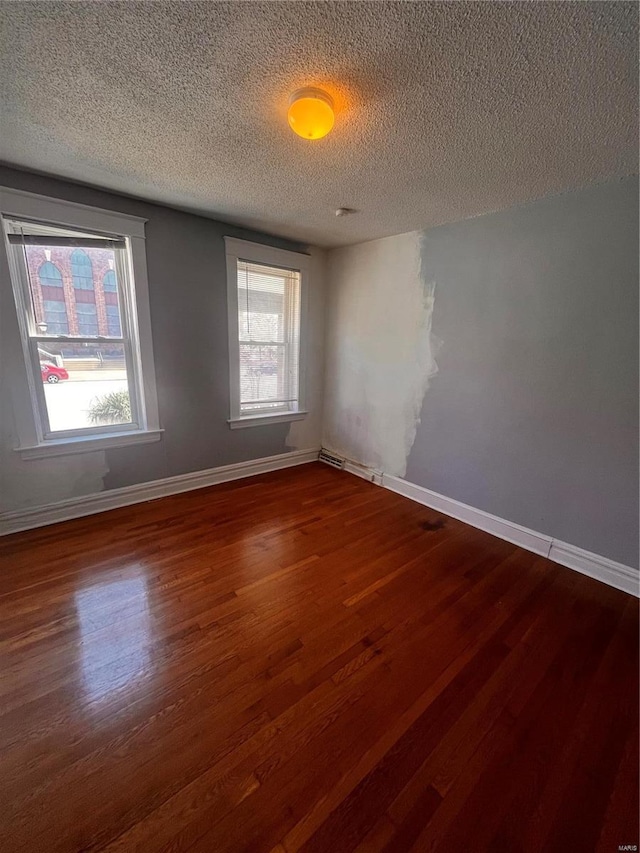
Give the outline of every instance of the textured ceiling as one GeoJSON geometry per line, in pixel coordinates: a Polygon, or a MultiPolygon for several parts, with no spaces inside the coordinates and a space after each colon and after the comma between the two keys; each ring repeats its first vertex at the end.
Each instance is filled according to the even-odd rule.
{"type": "Polygon", "coordinates": [[[598,180],[637,171],[637,3],[620,2],[495,3],[439,2],[129,2],[2,2],[2,136],[0,156],[6,162],[75,179],[321,245],[341,245],[469,217],[598,180]],[[333,133],[319,142],[297,138],[287,126],[286,111],[289,93],[306,84],[323,86],[334,95],[340,109],[333,133]],[[358,209],[354,216],[334,217],[338,206],[358,209]]]}

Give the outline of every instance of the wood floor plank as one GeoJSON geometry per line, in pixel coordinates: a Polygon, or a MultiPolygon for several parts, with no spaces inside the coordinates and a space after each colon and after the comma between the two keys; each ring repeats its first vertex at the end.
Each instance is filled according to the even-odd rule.
{"type": "Polygon", "coordinates": [[[637,600],[350,475],[319,464],[311,464],[14,535],[0,541],[0,849],[16,853],[259,851],[266,853],[377,851],[522,851],[573,849],[600,853],[637,842],[637,600]]]}

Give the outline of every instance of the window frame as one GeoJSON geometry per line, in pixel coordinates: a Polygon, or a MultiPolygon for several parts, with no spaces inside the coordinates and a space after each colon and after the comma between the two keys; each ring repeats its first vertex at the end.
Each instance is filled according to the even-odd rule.
{"type": "Polygon", "coordinates": [[[307,353],[308,294],[310,283],[310,255],[277,248],[232,237],[225,236],[227,279],[228,333],[229,347],[229,379],[230,413],[228,424],[231,429],[260,426],[281,422],[290,422],[304,419],[308,413],[306,409],[306,375],[307,353]],[[240,407],[240,347],[238,293],[238,261],[291,270],[300,273],[300,308],[298,384],[298,407],[296,411],[242,414],[240,407]]]}
{"type": "Polygon", "coordinates": [[[145,219],[31,193],[0,187],[0,214],[3,234],[0,264],[6,269],[12,288],[24,364],[24,383],[16,382],[12,394],[18,438],[17,450],[26,460],[160,440],[162,432],[159,421],[148,294],[145,236],[145,219]],[[37,225],[74,229],[126,241],[126,251],[116,253],[115,258],[122,268],[118,271],[121,306],[122,334],[119,343],[126,337],[125,353],[134,424],[109,425],[65,431],[47,432],[46,408],[39,367],[38,347],[63,337],[70,342],[92,341],[100,343],[117,339],[76,336],[40,335],[33,332],[32,307],[23,263],[19,261],[8,240],[9,228],[6,219],[32,220],[37,225]]]}
{"type": "MultiPolygon", "coordinates": [[[[38,284],[43,294],[43,315],[48,327],[53,324],[60,325],[59,318],[53,321],[47,319],[47,312],[52,310],[46,306],[52,303],[63,306],[64,312],[64,322],[62,325],[66,326],[67,332],[56,332],[60,335],[69,334],[69,321],[62,274],[58,266],[49,260],[45,260],[37,269],[38,284]],[[44,287],[60,291],[61,298],[53,300],[44,298],[44,287]],[[57,276],[46,275],[46,285],[43,279],[43,275],[42,270],[49,267],[54,270],[57,276]]],[[[59,310],[54,313],[61,314],[59,310]]]]}

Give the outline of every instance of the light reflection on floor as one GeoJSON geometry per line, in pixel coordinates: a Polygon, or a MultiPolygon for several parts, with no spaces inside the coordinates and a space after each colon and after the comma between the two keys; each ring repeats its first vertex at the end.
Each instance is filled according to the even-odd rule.
{"type": "Polygon", "coordinates": [[[122,695],[123,691],[135,690],[140,680],[151,668],[151,623],[146,580],[141,573],[132,577],[108,582],[102,582],[76,592],[75,600],[80,630],[80,647],[83,682],[86,701],[90,703],[101,702],[122,695]]]}

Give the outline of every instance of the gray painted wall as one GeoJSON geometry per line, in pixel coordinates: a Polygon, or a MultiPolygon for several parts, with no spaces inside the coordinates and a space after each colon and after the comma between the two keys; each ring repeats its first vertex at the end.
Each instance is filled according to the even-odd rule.
{"type": "Polygon", "coordinates": [[[424,397],[421,419],[407,465],[406,479],[442,494],[630,566],[638,564],[638,179],[628,179],[428,231],[422,237],[422,278],[436,283],[433,333],[443,341],[437,357],[439,371],[424,397]]]}
{"type": "Polygon", "coordinates": [[[0,185],[148,218],[146,234],[150,303],[161,426],[166,430],[161,442],[50,460],[23,461],[13,451],[16,440],[10,402],[12,386],[24,380],[10,282],[1,281],[1,315],[0,358],[2,389],[0,396],[0,508],[6,511],[199,470],[282,453],[296,447],[303,449],[319,445],[322,400],[323,340],[323,253],[313,249],[313,273],[309,307],[308,400],[311,413],[304,427],[297,423],[288,442],[290,425],[285,423],[231,431],[226,421],[229,416],[229,391],[225,253],[224,234],[289,249],[301,250],[297,244],[200,217],[81,186],[0,166],[0,185]]]}

